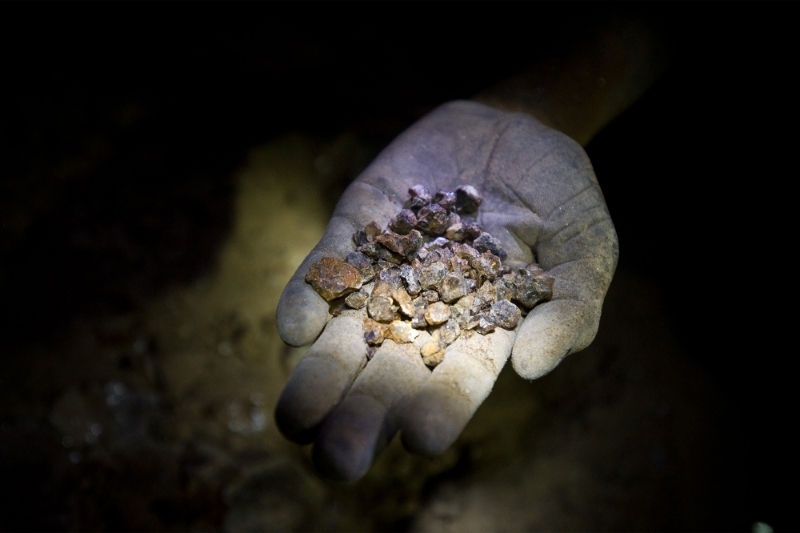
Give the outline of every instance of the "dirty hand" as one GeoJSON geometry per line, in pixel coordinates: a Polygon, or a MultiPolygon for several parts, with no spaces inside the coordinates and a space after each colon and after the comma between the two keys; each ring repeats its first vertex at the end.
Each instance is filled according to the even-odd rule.
{"type": "Polygon", "coordinates": [[[597,331],[603,300],[617,264],[617,236],[589,161],[579,144],[527,115],[503,112],[474,102],[460,101],[441,106],[404,132],[351,184],[341,198],[323,238],[298,269],[282,295],[278,308],[278,329],[283,340],[294,347],[314,343],[294,371],[278,403],[276,417],[280,430],[289,438],[300,443],[314,442],[314,461],[322,476],[350,480],[364,475],[379,452],[398,430],[408,451],[424,455],[438,455],[453,443],[489,392],[509,356],[517,373],[525,379],[535,379],[551,371],[565,356],[588,346],[597,331]],[[488,335],[462,336],[447,348],[445,360],[432,371],[423,364],[418,346],[385,341],[368,364],[362,322],[365,311],[348,311],[330,319],[328,303],[303,280],[310,265],[324,256],[343,258],[354,249],[352,234],[374,220],[383,228],[400,210],[412,185],[421,184],[431,191],[472,184],[484,198],[477,216],[482,227],[502,242],[509,264],[537,262],[555,279],[552,300],[535,307],[514,332],[498,328],[488,335]]]}

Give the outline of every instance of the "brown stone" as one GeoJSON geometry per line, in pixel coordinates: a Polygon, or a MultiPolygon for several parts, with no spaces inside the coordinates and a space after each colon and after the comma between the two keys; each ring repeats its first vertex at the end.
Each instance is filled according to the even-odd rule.
{"type": "Polygon", "coordinates": [[[479,256],[470,259],[470,265],[485,279],[494,280],[498,274],[501,265],[501,261],[499,257],[490,252],[484,252],[479,256]]]}
{"type": "Polygon", "coordinates": [[[413,211],[403,208],[397,216],[390,221],[388,227],[390,229],[398,234],[405,235],[409,233],[414,228],[417,223],[417,218],[413,211]]]}
{"type": "Polygon", "coordinates": [[[333,257],[324,257],[311,265],[305,279],[325,300],[330,301],[359,289],[362,285],[362,275],[354,266],[333,257]]]}
{"type": "Polygon", "coordinates": [[[452,224],[448,227],[445,233],[446,238],[452,241],[461,242],[466,238],[466,234],[463,229],[463,225],[460,221],[459,223],[452,224]]]}
{"type": "Polygon", "coordinates": [[[438,285],[448,272],[447,266],[441,262],[436,261],[428,266],[422,268],[419,277],[419,284],[425,289],[431,289],[437,287],[438,285]]]}
{"type": "Polygon", "coordinates": [[[447,211],[451,210],[455,207],[456,201],[456,195],[454,192],[440,189],[434,196],[432,201],[438,204],[447,211]]]}
{"type": "Polygon", "coordinates": [[[376,346],[381,344],[385,339],[388,329],[386,325],[366,318],[363,323],[364,325],[364,338],[367,344],[371,346],[376,346]]]}
{"type": "Polygon", "coordinates": [[[412,300],[407,291],[403,287],[399,287],[392,292],[392,297],[399,307],[401,313],[407,317],[411,318],[415,315],[416,309],[412,300]]]}
{"type": "Polygon", "coordinates": [[[365,234],[368,242],[374,242],[377,237],[382,233],[380,226],[374,221],[371,221],[364,229],[365,234]]]}
{"type": "Polygon", "coordinates": [[[405,257],[417,251],[423,244],[422,234],[416,230],[411,230],[409,234],[405,235],[401,235],[389,232],[382,234],[375,238],[377,242],[387,249],[403,257],[405,257]]]}
{"type": "Polygon", "coordinates": [[[346,262],[352,265],[361,273],[362,283],[367,283],[375,277],[376,271],[369,257],[358,251],[354,251],[349,253],[346,259],[346,262]]]}
{"type": "Polygon", "coordinates": [[[356,292],[349,294],[344,300],[347,305],[348,306],[354,309],[362,309],[366,303],[368,296],[367,292],[362,289],[356,292]]]}
{"type": "Polygon", "coordinates": [[[375,296],[373,295],[369,300],[367,304],[368,313],[371,318],[379,322],[390,323],[394,318],[394,312],[395,310],[392,305],[392,298],[387,295],[381,295],[375,296]]]}
{"type": "Polygon", "coordinates": [[[478,310],[486,308],[495,303],[497,294],[495,286],[487,280],[475,294],[473,309],[478,310]]]}
{"type": "Polygon", "coordinates": [[[471,246],[467,244],[459,243],[452,243],[452,250],[454,255],[460,258],[469,260],[470,259],[479,257],[481,253],[471,246]]]}
{"type": "Polygon", "coordinates": [[[418,221],[416,227],[420,230],[432,236],[438,236],[444,234],[448,226],[449,219],[447,211],[438,204],[431,204],[421,208],[417,214],[418,221]]]}
{"type": "Polygon", "coordinates": [[[421,347],[420,352],[425,364],[430,367],[434,367],[441,363],[445,355],[445,347],[442,343],[439,331],[435,330],[432,334],[430,339],[421,347]]]}
{"type": "Polygon", "coordinates": [[[451,303],[466,295],[469,291],[467,289],[467,285],[463,276],[459,273],[449,273],[443,278],[439,285],[439,292],[441,300],[447,303],[451,303]]]}

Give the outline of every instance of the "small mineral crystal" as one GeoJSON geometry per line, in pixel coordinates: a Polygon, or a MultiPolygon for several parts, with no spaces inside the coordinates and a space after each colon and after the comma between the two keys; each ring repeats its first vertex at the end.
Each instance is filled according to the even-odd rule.
{"type": "Polygon", "coordinates": [[[442,342],[447,345],[452,344],[457,339],[461,332],[461,328],[455,319],[450,319],[440,327],[439,331],[442,342]]]}
{"type": "Polygon", "coordinates": [[[505,257],[505,253],[502,249],[499,241],[489,234],[484,232],[478,237],[473,240],[473,247],[480,252],[489,252],[501,258],[505,257]]]}
{"type": "Polygon", "coordinates": [[[509,301],[504,299],[492,304],[489,315],[492,321],[500,327],[511,330],[516,327],[521,317],[521,312],[519,308],[509,301]]]}
{"type": "Polygon", "coordinates": [[[448,272],[448,268],[444,263],[437,261],[423,268],[422,269],[419,276],[419,284],[425,289],[430,289],[434,288],[438,285],[448,272]]]}
{"type": "Polygon", "coordinates": [[[395,218],[390,221],[388,227],[395,232],[402,235],[408,234],[417,224],[417,218],[413,211],[404,208],[395,218]]]}
{"type": "Polygon", "coordinates": [[[394,317],[394,310],[392,306],[392,297],[385,295],[373,296],[368,300],[367,307],[369,316],[376,321],[381,322],[388,323],[392,321],[394,317]]]}
{"type": "Polygon", "coordinates": [[[411,324],[405,321],[395,320],[389,326],[388,337],[398,343],[411,343],[419,336],[420,332],[417,330],[412,328],[411,324]]]}
{"type": "Polygon", "coordinates": [[[417,214],[418,221],[416,227],[428,234],[436,236],[444,234],[449,225],[449,219],[447,211],[438,204],[431,204],[420,209],[417,214]]]}
{"type": "Polygon", "coordinates": [[[554,278],[544,273],[542,275],[536,276],[526,269],[519,269],[516,273],[513,283],[514,287],[514,299],[526,308],[530,309],[542,300],[547,300],[551,297],[554,278]]]}
{"type": "Polygon", "coordinates": [[[455,190],[455,208],[458,213],[463,214],[471,214],[477,211],[482,202],[482,199],[475,188],[470,185],[465,185],[455,190]]]}
{"type": "Polygon", "coordinates": [[[433,326],[442,324],[449,320],[451,315],[449,306],[442,302],[436,302],[427,307],[424,313],[425,319],[429,325],[433,326]]]}
{"type": "Polygon", "coordinates": [[[345,299],[345,303],[350,307],[354,309],[360,309],[364,307],[369,296],[367,292],[362,289],[356,292],[349,294],[345,299]]]}
{"type": "Polygon", "coordinates": [[[493,331],[496,329],[496,325],[492,319],[488,315],[481,314],[476,317],[477,323],[474,328],[478,332],[485,335],[493,331]]]}
{"type": "Polygon", "coordinates": [[[419,278],[420,270],[410,265],[402,265],[400,268],[400,276],[405,282],[406,289],[410,295],[415,295],[419,294],[422,288],[419,282],[419,278]]]}
{"type": "Polygon", "coordinates": [[[362,279],[362,283],[367,283],[375,277],[376,271],[372,264],[371,260],[364,254],[358,251],[353,251],[346,257],[346,262],[352,265],[360,272],[362,279]]]}
{"type": "Polygon", "coordinates": [[[364,337],[365,341],[368,345],[375,346],[382,344],[387,334],[387,326],[370,319],[364,319],[364,337]]]}
{"type": "Polygon", "coordinates": [[[439,285],[439,292],[441,300],[447,303],[451,303],[466,295],[470,291],[468,291],[466,282],[463,276],[459,272],[446,274],[439,285]]]}
{"type": "Polygon", "coordinates": [[[423,361],[427,366],[434,367],[441,363],[445,355],[445,347],[441,341],[440,333],[439,330],[435,330],[432,334],[430,339],[421,347],[420,351],[423,361]]]}
{"type": "Polygon", "coordinates": [[[420,185],[413,185],[408,191],[411,197],[410,202],[412,209],[417,209],[424,206],[430,204],[432,197],[428,191],[424,186],[420,185]]]}
{"type": "Polygon", "coordinates": [[[359,289],[362,285],[362,275],[354,266],[333,257],[324,257],[311,265],[305,279],[325,300],[330,301],[359,289]]]}
{"type": "Polygon", "coordinates": [[[407,291],[402,286],[392,291],[392,297],[399,307],[401,313],[407,317],[411,318],[416,314],[416,309],[407,291]]]}
{"type": "Polygon", "coordinates": [[[434,196],[432,201],[439,204],[442,208],[449,211],[453,210],[456,204],[456,193],[441,189],[434,196]]]}

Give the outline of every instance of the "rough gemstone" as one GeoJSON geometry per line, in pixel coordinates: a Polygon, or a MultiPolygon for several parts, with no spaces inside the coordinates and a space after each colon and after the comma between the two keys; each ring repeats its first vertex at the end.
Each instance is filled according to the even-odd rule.
{"type": "Polygon", "coordinates": [[[495,303],[496,299],[496,288],[490,281],[486,281],[476,293],[474,298],[473,309],[478,310],[485,308],[495,303]]]}
{"type": "Polygon", "coordinates": [[[385,339],[387,332],[387,326],[370,319],[366,319],[363,321],[364,327],[364,338],[367,344],[373,346],[380,345],[385,339]]]}
{"type": "Polygon", "coordinates": [[[422,268],[419,277],[419,282],[422,287],[426,289],[430,289],[436,287],[446,275],[448,271],[447,266],[441,262],[438,261],[422,268]]]}
{"type": "Polygon", "coordinates": [[[354,266],[333,257],[324,257],[311,265],[305,279],[325,300],[330,301],[359,289],[362,285],[362,275],[354,266]]]}
{"type": "Polygon", "coordinates": [[[456,195],[454,192],[440,189],[434,196],[432,201],[439,204],[443,208],[446,210],[451,210],[455,207],[456,203],[456,195]]]}
{"type": "Polygon", "coordinates": [[[548,299],[552,296],[552,286],[554,281],[553,277],[546,274],[538,276],[534,276],[528,269],[519,269],[514,277],[514,299],[523,306],[529,309],[536,305],[540,301],[548,299]]]}
{"type": "Polygon", "coordinates": [[[424,244],[424,247],[429,250],[437,250],[441,248],[445,247],[449,244],[449,240],[445,237],[438,237],[424,244]]]}
{"type": "Polygon", "coordinates": [[[422,288],[419,282],[419,277],[420,271],[412,266],[410,265],[402,265],[400,268],[400,277],[405,281],[406,289],[410,295],[418,295],[422,288]]]}
{"type": "Polygon", "coordinates": [[[424,363],[430,367],[434,367],[441,363],[445,355],[444,347],[441,341],[440,335],[438,329],[432,333],[432,334],[430,339],[421,347],[420,352],[424,363]]]}
{"type": "Polygon", "coordinates": [[[436,236],[444,234],[448,226],[449,217],[446,210],[437,204],[431,204],[420,209],[417,214],[418,221],[416,227],[430,235],[436,236]]]}
{"type": "Polygon", "coordinates": [[[480,252],[471,246],[467,244],[457,243],[453,243],[452,248],[454,255],[460,258],[467,259],[475,258],[480,256],[480,252]]]}
{"type": "Polygon", "coordinates": [[[474,222],[462,222],[462,226],[463,230],[466,234],[468,239],[474,239],[480,236],[483,232],[481,227],[478,223],[474,222]]]}
{"type": "Polygon", "coordinates": [[[362,309],[366,303],[369,295],[363,289],[356,292],[349,294],[345,299],[345,303],[350,307],[354,309],[362,309]]]}
{"type": "Polygon", "coordinates": [[[396,233],[404,235],[409,233],[417,224],[417,218],[413,211],[403,208],[397,216],[390,221],[388,227],[396,233]]]}
{"type": "Polygon", "coordinates": [[[400,235],[390,232],[384,233],[376,238],[376,241],[389,250],[405,257],[411,254],[420,248],[423,244],[422,234],[417,230],[412,230],[406,235],[400,235]]]}
{"type": "Polygon", "coordinates": [[[503,259],[506,254],[504,250],[502,250],[500,242],[489,234],[484,232],[473,241],[473,247],[481,252],[489,252],[503,259]]]}
{"type": "Polygon", "coordinates": [[[479,256],[470,259],[470,265],[483,277],[493,281],[498,274],[501,264],[500,258],[496,255],[490,252],[484,252],[479,256]]]}
{"type": "Polygon", "coordinates": [[[413,329],[411,324],[405,321],[395,320],[388,326],[388,337],[398,343],[409,343],[414,341],[419,336],[420,332],[417,330],[413,329]]]}
{"type": "Polygon", "coordinates": [[[371,221],[370,223],[365,226],[364,231],[368,242],[373,242],[377,236],[379,236],[382,232],[379,225],[375,221],[371,221]]]}
{"type": "Polygon", "coordinates": [[[461,332],[461,328],[455,319],[450,319],[439,328],[440,338],[444,344],[449,345],[453,343],[457,339],[461,332]]]}
{"type": "Polygon", "coordinates": [[[426,300],[430,303],[437,302],[440,298],[438,292],[434,290],[425,290],[420,293],[420,297],[426,300]]]}
{"type": "Polygon", "coordinates": [[[445,233],[445,237],[450,240],[458,242],[462,241],[466,238],[466,234],[463,229],[463,225],[460,221],[459,223],[451,224],[447,229],[445,233]]]}
{"type": "Polygon", "coordinates": [[[521,317],[521,312],[519,308],[508,300],[499,300],[491,306],[490,314],[491,320],[499,326],[506,329],[514,329],[517,325],[521,317]]]}
{"type": "Polygon", "coordinates": [[[414,316],[416,312],[416,309],[412,300],[407,291],[402,286],[392,291],[392,297],[399,307],[402,314],[409,318],[414,316]]]}
{"type": "Polygon", "coordinates": [[[481,314],[476,317],[477,323],[474,328],[478,332],[485,335],[495,330],[496,329],[496,325],[492,319],[488,315],[481,314]]]}
{"type": "Polygon", "coordinates": [[[510,300],[513,298],[514,292],[513,284],[509,285],[504,278],[498,278],[494,283],[495,288],[496,292],[496,301],[505,300],[510,300]]]}
{"type": "Polygon", "coordinates": [[[458,213],[469,214],[475,213],[482,202],[482,199],[475,188],[470,185],[466,185],[458,188],[455,192],[455,208],[458,213]]]}
{"type": "Polygon", "coordinates": [[[392,305],[392,297],[383,294],[377,296],[373,295],[369,300],[367,306],[368,313],[371,318],[379,322],[390,323],[393,319],[395,310],[392,305]]]}
{"type": "Polygon", "coordinates": [[[441,300],[447,303],[451,303],[468,294],[467,285],[463,276],[459,273],[448,273],[442,280],[439,285],[439,292],[441,300]]]}
{"type": "Polygon", "coordinates": [[[424,313],[425,318],[429,325],[435,326],[443,323],[450,319],[451,314],[450,311],[450,307],[446,304],[442,302],[435,302],[427,307],[424,313]]]}
{"type": "Polygon", "coordinates": [[[361,273],[362,283],[366,283],[375,277],[376,271],[370,259],[364,254],[358,251],[354,251],[349,253],[346,259],[346,262],[352,265],[361,273]]]}
{"type": "Polygon", "coordinates": [[[393,290],[402,286],[402,281],[400,277],[400,270],[397,266],[383,269],[379,272],[377,277],[378,281],[387,283],[391,288],[393,290]]]}
{"type": "Polygon", "coordinates": [[[418,209],[429,204],[432,200],[432,196],[424,186],[418,184],[411,187],[408,191],[411,197],[410,202],[412,209],[418,209]]]}

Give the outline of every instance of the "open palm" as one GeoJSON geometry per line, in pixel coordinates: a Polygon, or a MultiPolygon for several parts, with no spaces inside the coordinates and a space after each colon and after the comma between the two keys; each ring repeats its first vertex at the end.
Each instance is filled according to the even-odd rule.
{"type": "Polygon", "coordinates": [[[432,456],[445,450],[455,440],[489,392],[509,356],[518,375],[532,380],[552,370],[565,356],[588,346],[597,331],[603,300],[616,267],[618,250],[616,234],[590,163],[582,148],[568,137],[523,114],[507,113],[474,102],[460,101],[442,105],[400,135],[345,191],[322,239],[299,268],[282,295],[278,309],[278,329],[285,343],[298,346],[314,343],[292,375],[278,403],[276,417],[280,429],[289,438],[301,443],[314,442],[314,460],[321,474],[340,479],[355,479],[366,473],[380,449],[400,430],[405,447],[415,453],[432,456]],[[477,222],[501,242],[508,255],[506,263],[523,265],[535,261],[555,278],[552,300],[535,307],[514,332],[499,328],[487,335],[462,336],[447,348],[444,360],[432,371],[424,365],[417,346],[385,341],[367,365],[367,346],[363,337],[364,310],[345,312],[331,319],[327,303],[303,280],[310,265],[324,256],[344,257],[354,249],[352,233],[374,220],[383,228],[402,207],[412,185],[423,184],[428,190],[453,189],[470,184],[484,196],[477,222]]]}

